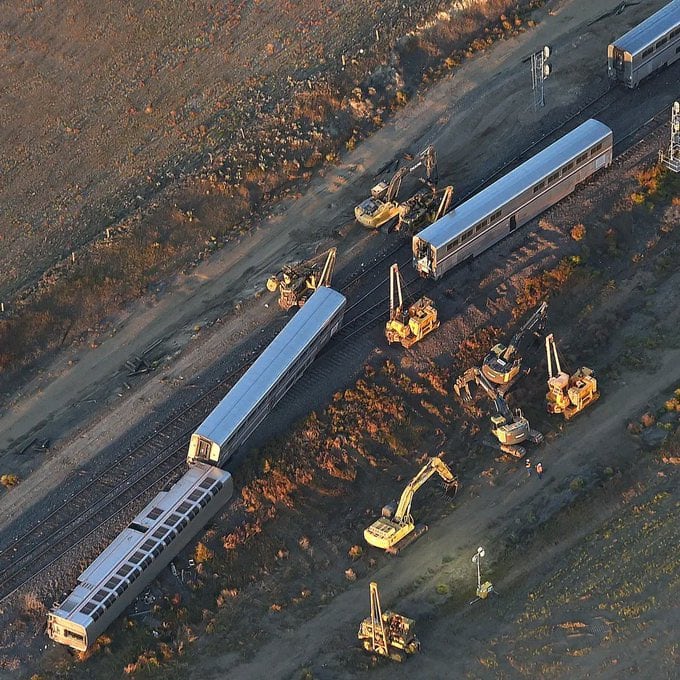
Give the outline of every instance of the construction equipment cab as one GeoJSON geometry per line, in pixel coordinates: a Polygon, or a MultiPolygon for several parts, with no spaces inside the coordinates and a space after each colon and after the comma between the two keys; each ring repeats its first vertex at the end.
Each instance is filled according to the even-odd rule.
{"type": "Polygon", "coordinates": [[[543,302],[529,319],[512,338],[508,345],[496,344],[490,351],[484,359],[481,368],[483,375],[491,382],[500,386],[504,393],[516,380],[519,376],[523,357],[519,353],[519,343],[526,332],[543,323],[545,319],[547,310],[547,302],[543,302]]]}
{"type": "Polygon", "coordinates": [[[532,429],[527,418],[523,414],[520,408],[513,412],[508,405],[499,387],[492,385],[480,369],[474,367],[469,369],[458,378],[454,385],[455,392],[465,402],[473,401],[469,386],[471,382],[476,383],[486,394],[494,404],[496,412],[491,418],[491,433],[496,439],[498,443],[484,442],[486,444],[518,458],[526,456],[526,450],[520,444],[524,442],[539,444],[543,442],[544,438],[541,432],[532,429]]]}
{"type": "Polygon", "coordinates": [[[547,411],[552,414],[563,413],[566,420],[570,419],[599,398],[600,394],[598,390],[597,381],[591,369],[586,367],[581,367],[572,375],[562,371],[553,334],[549,334],[545,339],[546,352],[548,369],[548,391],[546,395],[547,411]]]}
{"type": "Polygon", "coordinates": [[[383,507],[382,516],[364,531],[364,539],[371,545],[395,554],[415,540],[427,530],[427,525],[416,525],[411,514],[411,508],[413,497],[416,491],[434,475],[438,474],[444,482],[446,490],[458,491],[458,480],[443,460],[437,457],[432,457],[405,488],[398,503],[393,502],[383,507]]]}
{"type": "Polygon", "coordinates": [[[278,303],[281,308],[286,311],[295,306],[301,307],[313,292],[321,286],[330,286],[336,258],[337,249],[333,246],[326,254],[326,259],[322,269],[320,265],[320,260],[318,256],[306,263],[287,265],[277,274],[269,277],[266,284],[267,289],[271,292],[280,291],[278,303]]]}
{"type": "Polygon", "coordinates": [[[417,162],[411,166],[404,166],[398,169],[389,182],[380,182],[372,188],[370,197],[355,207],[355,218],[363,225],[370,228],[377,228],[399,219],[400,205],[398,197],[403,178],[424,166],[426,172],[426,178],[425,183],[434,190],[438,181],[436,153],[433,146],[429,146],[420,153],[417,162]]]}
{"type": "Polygon", "coordinates": [[[397,263],[390,267],[390,303],[389,318],[385,327],[385,335],[389,344],[400,342],[404,348],[409,348],[428,334],[440,326],[437,311],[432,300],[427,297],[422,297],[405,310],[402,291],[402,282],[397,263]]]}

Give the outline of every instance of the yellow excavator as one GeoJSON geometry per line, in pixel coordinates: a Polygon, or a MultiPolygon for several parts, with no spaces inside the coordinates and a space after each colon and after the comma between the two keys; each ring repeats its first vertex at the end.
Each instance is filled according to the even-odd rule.
{"type": "Polygon", "coordinates": [[[507,346],[500,343],[495,345],[483,360],[481,370],[486,379],[490,382],[499,386],[501,393],[506,392],[519,376],[522,362],[522,357],[518,351],[520,341],[526,332],[543,323],[545,319],[547,310],[547,302],[543,302],[529,319],[512,338],[507,346]]]}
{"type": "Polygon", "coordinates": [[[415,634],[415,620],[391,611],[382,612],[377,582],[370,582],[370,616],[362,621],[358,633],[358,637],[367,651],[401,662],[405,660],[406,656],[416,653],[420,650],[420,644],[415,634]]]}
{"type": "Polygon", "coordinates": [[[401,204],[397,201],[403,178],[424,166],[426,173],[426,180],[423,180],[429,188],[431,193],[435,191],[438,180],[436,153],[434,147],[430,145],[418,155],[418,161],[411,166],[404,166],[398,169],[391,179],[389,184],[383,181],[374,186],[371,190],[371,195],[355,207],[355,217],[362,225],[371,228],[378,228],[399,218],[401,204]]]}
{"type": "Polygon", "coordinates": [[[396,226],[396,230],[414,234],[423,227],[433,223],[449,212],[452,200],[454,188],[449,185],[440,192],[433,191],[430,187],[421,189],[399,206],[399,220],[396,226]],[[441,195],[441,199],[437,205],[437,200],[441,195]]]}
{"type": "Polygon", "coordinates": [[[539,444],[545,439],[541,433],[531,428],[529,422],[520,409],[511,410],[497,387],[493,386],[478,368],[474,367],[469,369],[457,379],[454,385],[455,392],[466,403],[472,400],[469,384],[473,382],[479,386],[493,402],[497,413],[491,417],[491,432],[499,444],[487,441],[483,443],[518,458],[526,456],[526,450],[520,444],[524,442],[539,444]]]}
{"type": "Polygon", "coordinates": [[[564,414],[565,419],[569,420],[599,398],[598,384],[592,370],[587,367],[581,367],[574,374],[570,375],[562,371],[553,334],[549,334],[545,339],[546,352],[548,368],[548,391],[546,395],[547,410],[551,414],[564,414]]]}
{"type": "Polygon", "coordinates": [[[411,508],[413,497],[416,491],[434,475],[438,474],[444,482],[446,491],[457,491],[459,483],[457,478],[443,460],[438,457],[432,457],[409,483],[404,490],[398,504],[394,501],[382,508],[382,516],[367,528],[364,532],[364,537],[368,544],[383,549],[392,554],[396,554],[427,531],[427,525],[416,525],[411,514],[411,508]]]}
{"type": "Polygon", "coordinates": [[[286,311],[295,306],[302,307],[311,294],[320,286],[330,286],[336,258],[337,249],[333,247],[327,253],[323,268],[321,268],[319,259],[312,260],[307,263],[300,263],[286,266],[277,274],[269,277],[266,284],[267,289],[271,292],[280,291],[278,302],[279,306],[286,311]]]}
{"type": "Polygon", "coordinates": [[[417,342],[421,340],[428,334],[440,326],[437,311],[432,300],[427,297],[422,297],[404,310],[401,276],[399,272],[398,264],[394,263],[390,269],[390,315],[385,327],[385,335],[388,343],[399,342],[406,348],[410,348],[417,342]]]}

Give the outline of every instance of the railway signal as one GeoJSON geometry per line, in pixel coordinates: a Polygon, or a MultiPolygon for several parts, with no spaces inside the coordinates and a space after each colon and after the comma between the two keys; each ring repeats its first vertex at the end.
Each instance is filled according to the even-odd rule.
{"type": "Polygon", "coordinates": [[[659,152],[659,161],[670,170],[676,173],[680,173],[680,101],[675,101],[672,107],[670,133],[670,144],[666,153],[664,150],[659,152]]]}
{"type": "Polygon", "coordinates": [[[551,47],[546,45],[540,51],[536,52],[531,55],[532,84],[532,90],[534,94],[534,109],[537,110],[545,105],[544,86],[544,80],[551,74],[551,64],[547,63],[551,55],[551,47]]]}

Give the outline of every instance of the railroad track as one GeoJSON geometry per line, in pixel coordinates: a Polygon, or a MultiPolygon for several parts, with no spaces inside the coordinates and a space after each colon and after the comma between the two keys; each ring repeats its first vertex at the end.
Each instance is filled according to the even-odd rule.
{"type": "MultiPolygon", "coordinates": [[[[99,473],[26,531],[16,536],[0,553],[0,602],[5,601],[35,577],[45,571],[67,553],[145,495],[173,476],[184,464],[186,446],[189,436],[213,406],[254,360],[248,360],[233,370],[178,414],[120,459],[99,473]]],[[[346,308],[344,325],[332,342],[334,348],[365,332],[387,316],[386,295],[377,293],[386,285],[387,277],[381,274],[377,283],[346,308]]],[[[603,100],[613,89],[609,88],[572,114],[495,171],[457,201],[458,205],[519,162],[538,144],[603,100]]],[[[392,258],[399,260],[402,267],[410,262],[410,242],[400,241],[378,257],[367,267],[348,277],[341,289],[346,294],[355,289],[358,282],[392,258]]],[[[648,135],[667,121],[659,118],[670,109],[666,107],[615,143],[619,150],[615,158],[621,157],[648,135]],[[642,132],[641,138],[626,145],[642,132]]],[[[428,281],[416,276],[405,282],[416,298],[426,289],[428,281]]],[[[619,100],[615,98],[597,112],[601,113],[619,100]]]]}

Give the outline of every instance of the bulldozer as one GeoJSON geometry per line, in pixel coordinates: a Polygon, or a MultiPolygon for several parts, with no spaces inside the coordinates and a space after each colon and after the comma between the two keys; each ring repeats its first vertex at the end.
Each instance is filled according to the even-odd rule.
{"type": "Polygon", "coordinates": [[[473,382],[479,386],[493,402],[497,413],[491,417],[491,433],[496,439],[498,443],[486,441],[484,443],[520,459],[526,455],[526,449],[521,445],[524,441],[539,445],[545,439],[541,433],[531,428],[529,422],[520,409],[511,410],[499,389],[491,384],[480,369],[474,367],[469,369],[457,379],[454,385],[455,392],[464,402],[468,403],[472,400],[472,396],[469,385],[473,382]]]}
{"type": "Polygon", "coordinates": [[[440,326],[437,311],[432,300],[424,296],[404,310],[401,276],[399,272],[398,264],[394,263],[390,269],[390,308],[389,319],[386,323],[385,334],[388,343],[400,342],[404,348],[409,348],[422,339],[428,334],[440,326]]]}
{"type": "Polygon", "coordinates": [[[278,305],[286,311],[295,306],[302,307],[311,294],[319,287],[330,285],[335,263],[337,249],[333,247],[327,253],[323,268],[321,268],[319,258],[308,262],[284,266],[282,270],[277,274],[269,277],[266,284],[267,289],[271,292],[279,291],[278,305]]]}
{"type": "Polygon", "coordinates": [[[548,334],[545,339],[545,343],[548,369],[548,391],[546,395],[547,410],[551,414],[564,414],[565,419],[569,420],[599,398],[600,394],[598,390],[597,381],[591,369],[586,367],[581,367],[572,375],[562,371],[553,334],[548,334]]]}
{"type": "Polygon", "coordinates": [[[430,145],[418,155],[418,161],[411,166],[403,166],[396,171],[389,183],[382,181],[372,188],[370,196],[355,207],[355,218],[364,226],[375,229],[398,220],[401,204],[397,201],[403,178],[424,166],[426,173],[426,179],[424,183],[429,187],[430,193],[435,191],[438,179],[436,153],[434,147],[430,145]]]}
{"type": "Polygon", "coordinates": [[[405,660],[407,656],[419,652],[420,644],[415,634],[415,620],[391,611],[382,612],[377,583],[372,581],[369,586],[370,596],[370,615],[361,622],[357,637],[367,651],[401,662],[405,660]]]}
{"type": "Polygon", "coordinates": [[[428,187],[420,189],[410,198],[399,206],[399,220],[395,228],[398,231],[414,234],[422,228],[435,222],[449,211],[453,195],[453,186],[448,185],[440,193],[428,187]],[[439,203],[436,202],[439,197],[439,203]]]}
{"type": "Polygon", "coordinates": [[[456,492],[459,486],[458,479],[440,457],[432,457],[409,483],[404,490],[398,504],[394,501],[382,508],[382,516],[367,528],[364,532],[364,537],[368,544],[385,550],[391,554],[396,554],[427,531],[427,525],[416,525],[411,514],[411,508],[413,497],[416,491],[434,475],[438,474],[444,482],[445,490],[456,492]]]}
{"type": "Polygon", "coordinates": [[[507,346],[500,343],[493,347],[483,360],[481,368],[483,374],[488,381],[499,386],[501,393],[505,393],[518,378],[521,370],[522,358],[518,350],[520,342],[526,332],[544,323],[547,310],[547,302],[543,302],[523,326],[515,334],[507,346]]]}

